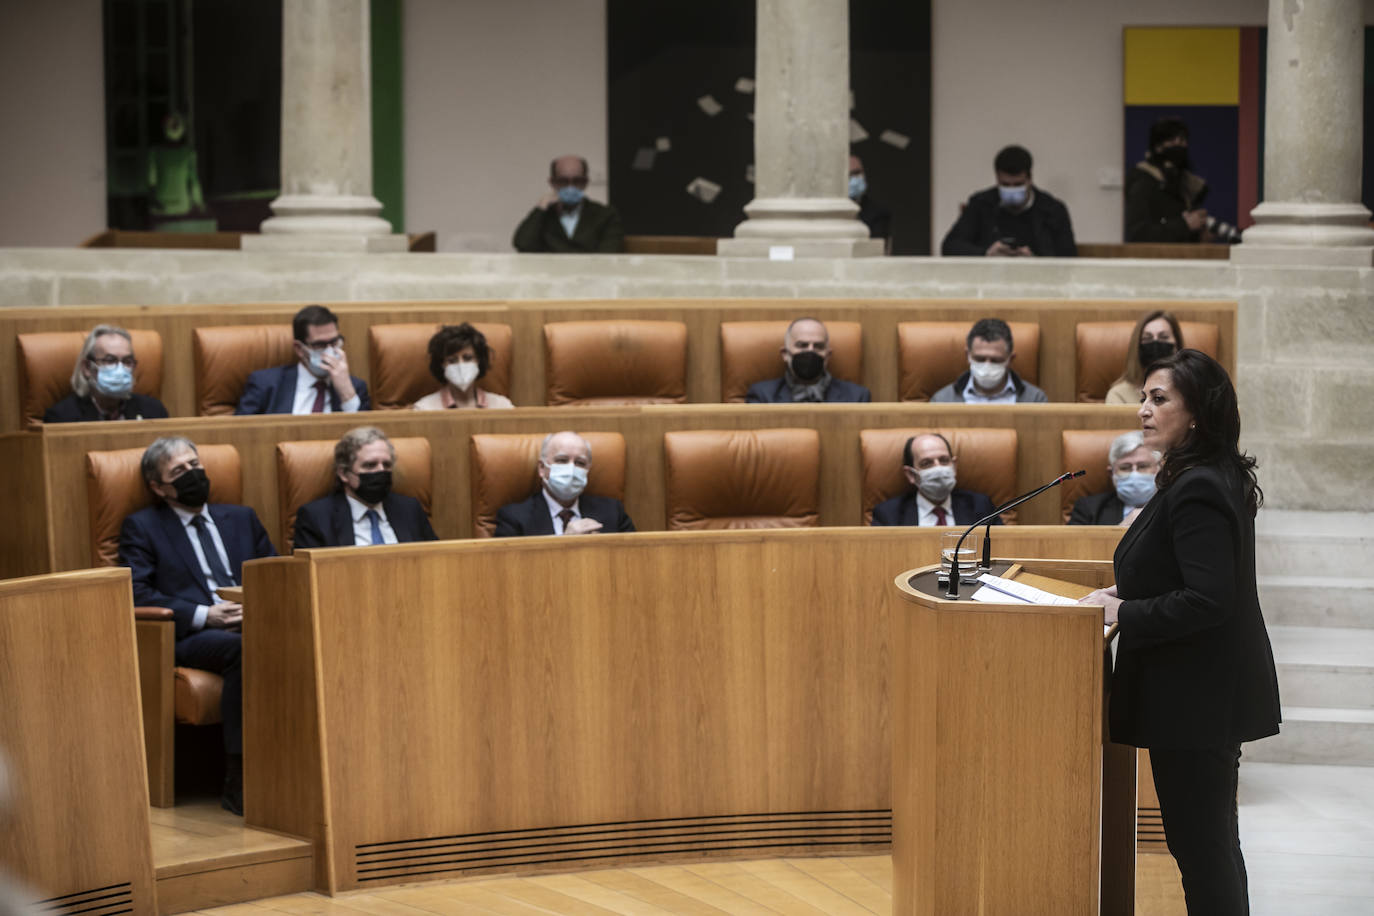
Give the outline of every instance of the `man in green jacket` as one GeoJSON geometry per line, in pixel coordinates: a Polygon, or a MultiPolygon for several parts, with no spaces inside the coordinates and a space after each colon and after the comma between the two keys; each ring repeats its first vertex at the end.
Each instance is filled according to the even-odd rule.
{"type": "Polygon", "coordinates": [[[624,248],[624,231],[619,214],[613,207],[586,199],[585,191],[588,181],[588,167],[585,158],[570,155],[556,158],[551,163],[549,183],[551,192],[543,196],[518,227],[513,238],[513,245],[519,252],[545,252],[618,253],[624,248]]]}

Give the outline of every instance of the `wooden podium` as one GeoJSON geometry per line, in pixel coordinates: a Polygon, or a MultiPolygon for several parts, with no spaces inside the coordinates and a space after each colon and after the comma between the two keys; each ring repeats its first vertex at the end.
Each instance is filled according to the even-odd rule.
{"type": "MultiPolygon", "coordinates": [[[[1131,914],[1134,907],[1135,749],[1105,742],[1106,649],[1101,607],[974,601],[975,584],[961,584],[959,600],[946,599],[934,565],[901,573],[894,584],[909,605],[893,615],[893,913],[898,914],[1131,914]]],[[[1110,561],[994,560],[990,571],[1070,598],[1112,583],[1110,561]]]]}

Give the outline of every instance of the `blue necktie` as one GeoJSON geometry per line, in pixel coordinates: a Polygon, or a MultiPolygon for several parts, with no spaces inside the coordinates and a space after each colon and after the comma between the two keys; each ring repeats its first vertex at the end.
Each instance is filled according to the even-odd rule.
{"type": "Polygon", "coordinates": [[[371,544],[376,545],[386,544],[380,526],[378,513],[373,509],[368,509],[364,516],[369,520],[371,528],[371,544]]]}
{"type": "Polygon", "coordinates": [[[208,530],[206,519],[203,515],[196,515],[192,520],[192,524],[195,529],[213,579],[218,587],[225,587],[236,586],[237,582],[231,574],[226,570],[208,530]]]}

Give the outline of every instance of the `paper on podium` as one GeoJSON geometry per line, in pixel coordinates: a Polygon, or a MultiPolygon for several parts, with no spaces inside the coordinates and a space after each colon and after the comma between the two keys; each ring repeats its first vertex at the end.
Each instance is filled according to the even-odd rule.
{"type": "Polygon", "coordinates": [[[1065,597],[1007,578],[997,576],[987,573],[977,578],[984,585],[972,594],[972,600],[999,603],[1010,603],[1008,599],[1028,604],[1055,605],[1073,605],[1078,603],[1076,599],[1065,597]]]}

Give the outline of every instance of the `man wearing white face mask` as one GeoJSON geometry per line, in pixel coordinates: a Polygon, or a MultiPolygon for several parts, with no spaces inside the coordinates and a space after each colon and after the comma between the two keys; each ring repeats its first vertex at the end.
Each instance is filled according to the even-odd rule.
{"type": "Polygon", "coordinates": [[[990,404],[1043,403],[1049,401],[1044,391],[1025,381],[1010,368],[1015,356],[1012,332],[1006,322],[995,318],[984,318],[975,323],[966,337],[966,353],[969,369],[952,382],[935,392],[931,399],[932,403],[952,403],[956,402],[990,404]]]}
{"type": "Polygon", "coordinates": [[[167,418],[168,414],[164,405],[156,398],[134,392],[134,371],[137,366],[130,333],[123,328],[100,324],[89,333],[78,356],[71,378],[72,394],[48,408],[43,417],[43,423],[167,418]]]}
{"type": "Polygon", "coordinates": [[[1077,251],[1068,210],[1063,203],[1031,182],[1032,156],[1025,148],[1013,145],[1002,149],[993,162],[997,186],[971,195],[964,207],[959,218],[943,240],[941,253],[946,256],[1011,256],[1074,257],[1077,251]]]}
{"type": "Polygon", "coordinates": [[[310,305],[300,310],[293,318],[293,347],[297,361],[280,367],[257,370],[249,375],[235,413],[239,415],[262,414],[310,414],[352,412],[371,409],[366,382],[350,375],[347,356],[343,348],[346,339],[339,333],[337,315],[321,305],[310,305]]]}
{"type": "Polygon", "coordinates": [[[1120,435],[1113,441],[1108,453],[1109,469],[1112,475],[1113,489],[1083,497],[1075,502],[1068,524],[1089,525],[1128,525],[1156,492],[1155,478],[1160,469],[1160,454],[1144,445],[1142,431],[1134,430],[1120,435]]]}
{"type": "Polygon", "coordinates": [[[489,371],[492,359],[492,353],[484,334],[466,321],[456,326],[444,326],[429,340],[428,349],[430,374],[442,385],[438,390],[419,399],[412,407],[418,410],[430,410],[468,408],[489,409],[512,408],[513,404],[509,399],[499,394],[487,391],[476,383],[489,371]]]}
{"type": "MultiPolygon", "coordinates": [[[[948,440],[938,433],[927,433],[912,437],[905,442],[903,473],[912,489],[879,504],[873,509],[872,526],[926,526],[969,525],[992,513],[995,507],[986,494],[956,489],[956,460],[948,440]]],[[[1002,524],[999,517],[992,524],[1002,524]]]]}
{"type": "Polygon", "coordinates": [[[540,489],[524,501],[504,506],[498,511],[494,537],[589,534],[601,531],[616,532],[631,532],[635,529],[620,500],[584,493],[592,459],[590,443],[575,432],[565,431],[547,435],[541,447],[538,465],[540,489]]]}

